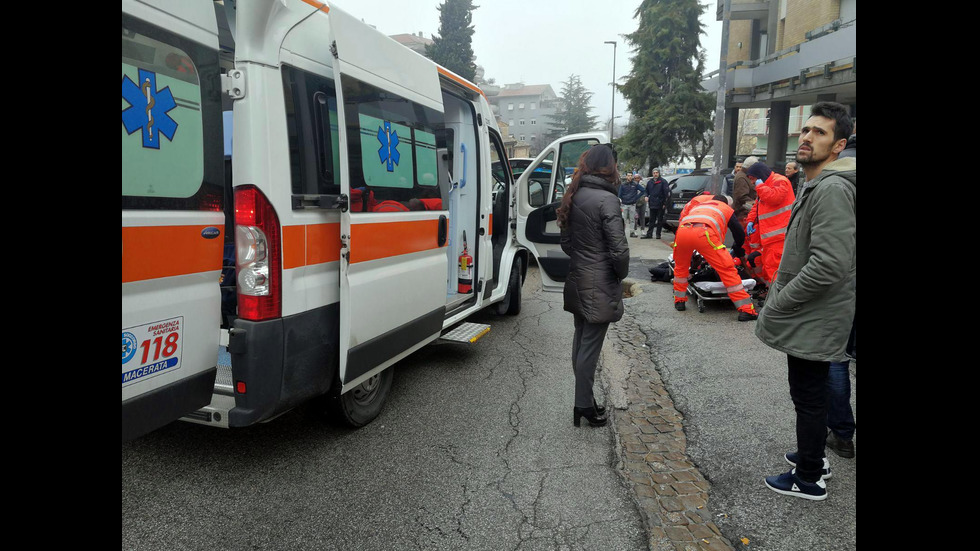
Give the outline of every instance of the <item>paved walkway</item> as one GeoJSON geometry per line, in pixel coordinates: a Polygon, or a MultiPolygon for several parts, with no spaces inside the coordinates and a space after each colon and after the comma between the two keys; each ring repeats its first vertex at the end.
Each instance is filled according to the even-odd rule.
{"type": "MultiPolygon", "coordinates": [[[[693,550],[732,550],[734,546],[722,534],[713,521],[714,516],[708,505],[709,484],[686,454],[686,439],[683,430],[683,417],[676,409],[655,366],[655,352],[646,347],[644,334],[629,315],[615,325],[604,343],[601,372],[611,413],[611,420],[618,438],[622,472],[634,491],[647,525],[650,550],[656,551],[693,550]]],[[[672,233],[664,231],[662,240],[630,238],[631,256],[648,259],[667,258],[671,250],[672,233]]],[[[626,282],[626,292],[630,293],[630,278],[626,282]]]]}

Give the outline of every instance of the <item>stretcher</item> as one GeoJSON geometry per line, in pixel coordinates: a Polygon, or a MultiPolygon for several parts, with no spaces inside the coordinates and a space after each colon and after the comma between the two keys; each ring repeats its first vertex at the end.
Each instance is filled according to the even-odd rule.
{"type": "MultiPolygon", "coordinates": [[[[692,264],[687,291],[688,295],[694,297],[700,314],[705,312],[705,301],[730,301],[725,284],[721,282],[716,272],[696,251],[692,257],[692,264]]],[[[757,282],[754,278],[747,277],[743,267],[738,266],[737,270],[742,279],[742,284],[746,292],[751,294],[757,282]]],[[[675,266],[672,253],[668,258],[671,268],[675,266]]]]}

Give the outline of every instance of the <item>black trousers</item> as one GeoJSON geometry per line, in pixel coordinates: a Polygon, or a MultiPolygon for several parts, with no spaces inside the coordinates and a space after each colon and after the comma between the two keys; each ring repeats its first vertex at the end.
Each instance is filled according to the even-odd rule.
{"type": "Polygon", "coordinates": [[[575,377],[575,407],[582,408],[589,408],[593,406],[594,400],[593,389],[596,369],[603,342],[610,323],[588,323],[583,316],[574,315],[574,334],[572,352],[572,364],[575,377]]]}
{"type": "Polygon", "coordinates": [[[827,406],[827,382],[830,362],[812,361],[788,355],[788,378],[791,397],[796,411],[796,423],[797,449],[800,459],[796,466],[797,473],[804,481],[815,482],[820,479],[825,455],[827,406]]]}
{"type": "Polygon", "coordinates": [[[661,236],[665,218],[665,208],[660,208],[656,209],[651,209],[649,215],[649,219],[646,237],[652,237],[655,227],[656,229],[656,236],[661,236]]]}

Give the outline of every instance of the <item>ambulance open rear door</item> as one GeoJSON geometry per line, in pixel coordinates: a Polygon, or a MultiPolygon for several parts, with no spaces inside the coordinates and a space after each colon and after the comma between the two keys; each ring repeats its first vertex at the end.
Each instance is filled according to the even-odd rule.
{"type": "Polygon", "coordinates": [[[339,85],[338,111],[343,125],[339,136],[347,155],[340,161],[344,176],[341,191],[350,201],[341,218],[341,283],[339,376],[346,421],[357,426],[374,416],[391,382],[390,365],[440,336],[445,315],[448,265],[446,250],[448,222],[445,212],[405,209],[409,195],[430,190],[438,193],[436,134],[443,117],[442,98],[436,66],[424,58],[379,33],[371,48],[365,48],[364,28],[343,11],[331,6],[329,14],[335,54],[335,78],[339,85]]]}
{"type": "Polygon", "coordinates": [[[549,144],[522,173],[517,182],[517,240],[532,252],[540,268],[543,290],[560,292],[569,271],[570,259],[562,250],[560,244],[560,231],[557,225],[556,209],[560,206],[566,183],[570,181],[573,172],[582,153],[590,147],[607,141],[605,133],[581,133],[563,137],[549,144]]]}

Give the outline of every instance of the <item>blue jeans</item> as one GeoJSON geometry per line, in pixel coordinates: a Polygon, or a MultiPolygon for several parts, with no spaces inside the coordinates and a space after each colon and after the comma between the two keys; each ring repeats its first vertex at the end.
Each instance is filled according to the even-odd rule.
{"type": "Polygon", "coordinates": [[[849,362],[834,362],[830,363],[827,381],[827,427],[843,440],[852,440],[855,429],[855,422],[850,402],[851,390],[849,376],[849,362]]]}

